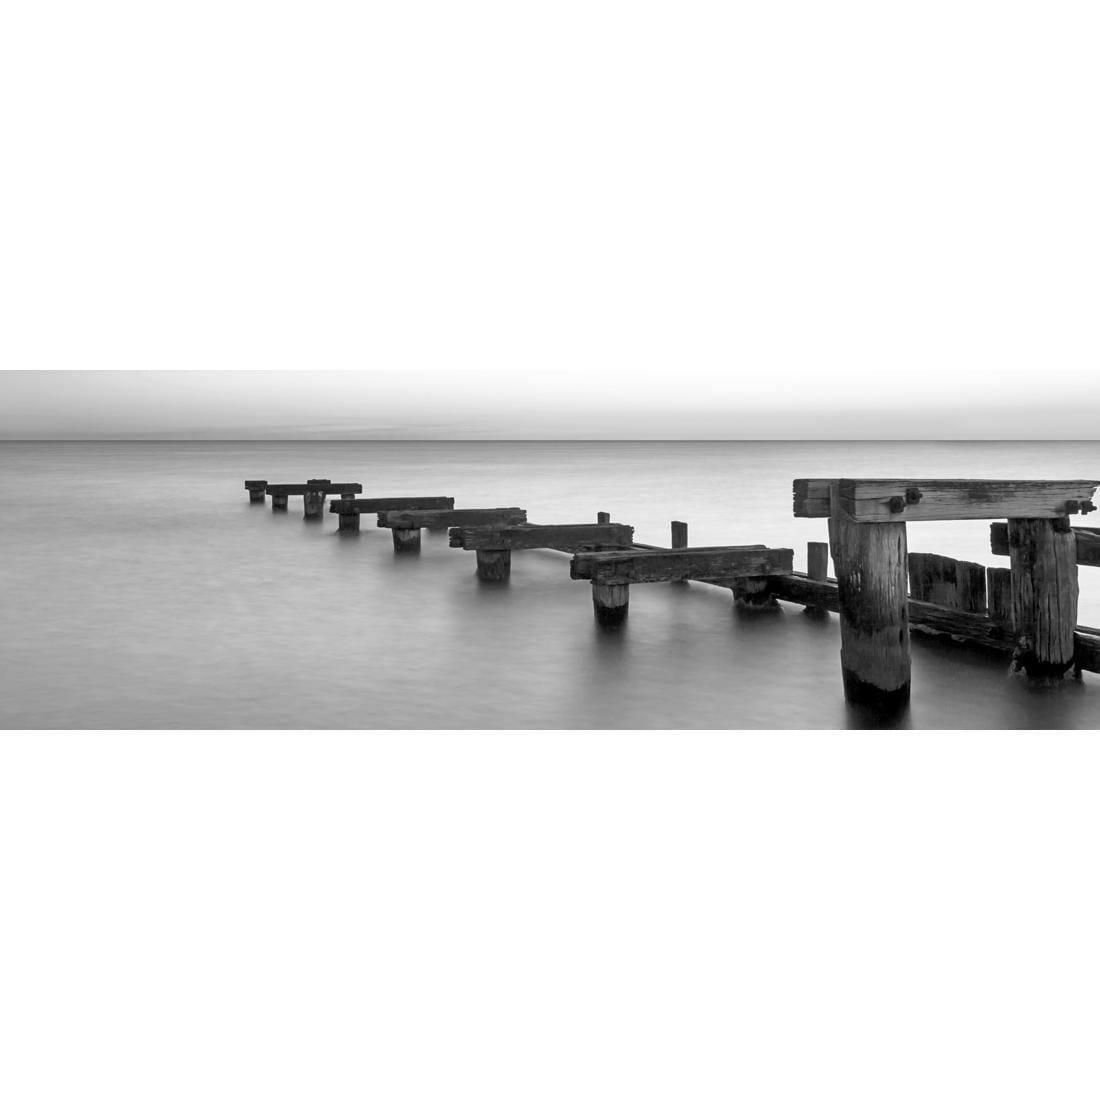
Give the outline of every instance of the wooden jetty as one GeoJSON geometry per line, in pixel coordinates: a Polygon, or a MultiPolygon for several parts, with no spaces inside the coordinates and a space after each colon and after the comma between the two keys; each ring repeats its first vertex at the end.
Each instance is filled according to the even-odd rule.
{"type": "Polygon", "coordinates": [[[528,519],[525,509],[514,507],[482,509],[419,509],[386,511],[378,515],[377,526],[392,529],[394,550],[398,552],[419,552],[421,544],[421,529],[445,529],[457,526],[505,526],[523,524],[528,519]]]}
{"type": "Polygon", "coordinates": [[[250,503],[256,503],[263,504],[265,501],[265,492],[268,482],[265,480],[245,480],[244,485],[249,494],[250,503]]]}
{"type": "Polygon", "coordinates": [[[612,524],[608,521],[595,524],[524,525],[499,527],[487,526],[454,527],[450,529],[449,543],[452,548],[476,551],[477,576],[484,581],[501,581],[509,578],[512,550],[548,549],[569,552],[629,547],[633,544],[634,527],[622,524],[612,524]]]}
{"type": "Polygon", "coordinates": [[[287,511],[289,496],[303,496],[304,516],[307,519],[322,519],[324,502],[327,495],[338,495],[349,499],[362,491],[362,485],[357,483],[335,483],[327,479],[312,479],[304,483],[265,484],[265,493],[272,497],[272,511],[287,511]]]}
{"type": "Polygon", "coordinates": [[[815,478],[793,481],[794,516],[828,519],[829,541],[807,543],[807,572],[793,570],[793,550],[757,544],[689,548],[687,523],[671,521],[669,548],[635,542],[633,526],[612,523],[609,512],[598,512],[596,524],[531,524],[521,507],[454,509],[454,497],[356,497],[362,486],[319,479],[293,485],[246,481],[251,501],[269,494],[275,508],[285,509],[288,495],[303,495],[307,517],[320,516],[325,495],[341,495],[329,505],[344,530],[358,530],[362,513],[376,514],[378,526],[392,531],[395,552],[419,551],[421,531],[450,529],[449,546],[477,553],[477,577],[489,582],[508,579],[514,550],[544,549],[571,555],[570,578],[590,582],[597,623],[620,628],[628,616],[630,584],[700,582],[730,589],[739,607],[756,610],[777,607],[779,600],[799,604],[814,613],[840,615],[842,684],[847,700],[889,711],[908,702],[911,677],[910,632],[933,634],[1005,654],[1013,671],[1036,679],[1059,680],[1071,673],[1100,672],[1100,629],[1077,624],[1078,566],[1100,566],[1100,527],[1070,527],[1070,516],[1090,514],[1100,480],[1027,481],[815,478]],[[992,554],[1010,558],[1006,569],[929,553],[907,553],[907,522],[988,519],[992,554]],[[827,575],[831,555],[836,577],[827,575]]]}
{"type": "Polygon", "coordinates": [[[343,498],[329,502],[329,511],[339,516],[338,530],[342,532],[349,531],[360,532],[360,515],[365,514],[376,514],[392,511],[419,510],[449,510],[454,508],[454,498],[439,496],[405,497],[343,498]]]}

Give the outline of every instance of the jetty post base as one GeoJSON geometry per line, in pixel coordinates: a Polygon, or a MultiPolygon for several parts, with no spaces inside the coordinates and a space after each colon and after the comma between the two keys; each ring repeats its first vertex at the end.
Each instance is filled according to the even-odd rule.
{"type": "Polygon", "coordinates": [[[498,582],[507,581],[510,575],[511,551],[507,549],[477,549],[476,553],[477,565],[477,576],[480,580],[488,582],[498,582]]]}
{"type": "Polygon", "coordinates": [[[250,503],[257,504],[263,504],[265,501],[265,490],[261,488],[259,489],[249,489],[249,497],[250,503]]]}
{"type": "Polygon", "coordinates": [[[747,577],[738,579],[734,584],[733,590],[735,606],[739,609],[752,612],[775,611],[780,610],[779,605],[772,591],[767,577],[747,577]]]}
{"type": "Polygon", "coordinates": [[[272,495],[272,511],[288,511],[288,495],[272,495]]]}
{"type": "Polygon", "coordinates": [[[902,522],[858,522],[851,519],[840,502],[837,484],[832,482],[829,526],[831,550],[836,570],[841,634],[841,663],[845,697],[851,703],[869,705],[882,712],[902,710],[909,702],[911,679],[910,633],[908,612],[906,523],[902,522]]]}
{"type": "Polygon", "coordinates": [[[303,494],[304,510],[304,518],[308,520],[319,520],[323,519],[323,511],[325,499],[325,493],[322,491],[313,491],[303,494]]]}
{"type": "Polygon", "coordinates": [[[419,553],[421,546],[421,532],[419,528],[392,528],[393,545],[395,553],[419,553]]]}
{"type": "Polygon", "coordinates": [[[350,532],[359,533],[360,529],[360,514],[357,512],[353,513],[340,513],[338,527],[339,532],[350,532]]]}
{"type": "Polygon", "coordinates": [[[1040,681],[1063,679],[1073,669],[1078,598],[1076,539],[1067,520],[1035,519],[1008,519],[1008,532],[1010,564],[1011,616],[1017,641],[1012,662],[1012,671],[1040,681]]]}
{"type": "Polygon", "coordinates": [[[626,619],[629,608],[629,584],[608,585],[593,583],[591,587],[596,621],[603,627],[620,627],[626,619]]]}

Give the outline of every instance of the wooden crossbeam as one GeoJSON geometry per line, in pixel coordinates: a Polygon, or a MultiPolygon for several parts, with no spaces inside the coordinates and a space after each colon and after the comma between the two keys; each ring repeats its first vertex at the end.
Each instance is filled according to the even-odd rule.
{"type": "Polygon", "coordinates": [[[455,526],[507,526],[525,523],[527,518],[525,509],[514,507],[485,509],[407,510],[397,510],[379,513],[377,523],[379,527],[398,529],[437,529],[455,526]]]}
{"type": "Polygon", "coordinates": [[[362,485],[358,483],[335,483],[330,481],[318,480],[305,483],[267,484],[265,490],[268,496],[294,496],[320,492],[328,495],[335,494],[362,493],[362,485]]]}
{"type": "Polygon", "coordinates": [[[698,580],[764,576],[791,572],[793,565],[793,551],[789,549],[769,549],[760,545],[746,546],[712,547],[658,551],[620,551],[575,554],[571,563],[571,579],[587,579],[598,585],[618,585],[685,580],[698,580]]]}
{"type": "Polygon", "coordinates": [[[334,500],[330,502],[330,512],[342,515],[377,513],[400,510],[432,509],[447,510],[453,509],[454,497],[409,497],[361,498],[346,500],[334,500]]]}
{"type": "Polygon", "coordinates": [[[830,486],[832,479],[795,479],[793,483],[793,513],[797,518],[828,518],[830,513],[830,486]]]}
{"type": "Polygon", "coordinates": [[[860,523],[1020,518],[1051,519],[1092,510],[1091,500],[1100,482],[1095,480],[1036,481],[962,480],[916,479],[902,480],[868,479],[838,479],[838,505],[849,520],[860,523]]]}
{"type": "MultiPolygon", "coordinates": [[[[1100,566],[1100,528],[1072,527],[1072,531],[1076,537],[1076,560],[1078,565],[1100,566]]],[[[994,555],[1008,556],[1010,551],[1007,521],[990,524],[990,535],[991,551],[994,555]]]]}
{"type": "Polygon", "coordinates": [[[623,524],[600,523],[596,524],[525,525],[493,528],[471,526],[451,527],[449,541],[451,547],[467,550],[513,550],[552,549],[571,552],[617,547],[630,547],[633,541],[634,527],[623,524]]]}

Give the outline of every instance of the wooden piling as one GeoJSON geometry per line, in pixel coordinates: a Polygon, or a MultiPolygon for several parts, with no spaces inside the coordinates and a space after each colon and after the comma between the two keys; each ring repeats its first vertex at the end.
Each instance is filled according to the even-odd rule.
{"type": "Polygon", "coordinates": [[[1012,623],[1011,570],[1007,568],[987,567],[986,571],[987,583],[987,611],[990,618],[1002,623],[1012,623]]]}
{"type": "Polygon", "coordinates": [[[606,627],[618,627],[625,621],[629,608],[629,584],[604,585],[593,582],[591,586],[595,618],[600,625],[606,627]]]}
{"type": "Polygon", "coordinates": [[[319,520],[323,519],[325,492],[320,489],[308,491],[303,494],[304,518],[308,520],[319,520]]]}
{"type": "Polygon", "coordinates": [[[836,482],[831,487],[829,530],[831,550],[838,584],[842,673],[846,698],[851,702],[870,704],[884,711],[905,706],[910,698],[911,660],[906,576],[907,558],[906,526],[904,522],[855,522],[843,507],[836,482]]]}
{"type": "Polygon", "coordinates": [[[610,513],[606,512],[597,512],[597,523],[602,524],[606,524],[610,523],[610,513]]]}
{"type": "Polygon", "coordinates": [[[671,521],[671,549],[678,549],[687,548],[688,544],[688,526],[686,522],[678,521],[671,521]]]}
{"type": "Polygon", "coordinates": [[[356,512],[349,513],[346,512],[338,514],[339,523],[337,528],[341,532],[353,532],[358,533],[360,530],[360,514],[356,512]]]}
{"type": "Polygon", "coordinates": [[[419,553],[421,546],[421,530],[417,528],[393,528],[392,532],[394,551],[419,553]]]}
{"type": "Polygon", "coordinates": [[[811,580],[820,581],[825,581],[827,577],[829,557],[829,547],[827,543],[821,542],[807,542],[807,575],[811,580]]]}
{"type": "Polygon", "coordinates": [[[496,582],[507,581],[510,575],[511,551],[507,549],[476,549],[477,576],[480,580],[488,582],[496,582]]]}
{"type": "Polygon", "coordinates": [[[263,504],[265,500],[266,495],[265,491],[268,484],[266,480],[246,480],[244,484],[246,489],[249,493],[249,497],[250,503],[256,503],[263,504]]]}
{"type": "Polygon", "coordinates": [[[1078,593],[1076,540],[1067,520],[1036,519],[1009,519],[1008,524],[1012,618],[1017,644],[1013,656],[1013,670],[1038,679],[1060,679],[1071,669],[1074,658],[1074,633],[1077,615],[1078,593]]]}
{"type": "Polygon", "coordinates": [[[272,511],[288,511],[288,496],[285,494],[272,494],[272,511]]]}

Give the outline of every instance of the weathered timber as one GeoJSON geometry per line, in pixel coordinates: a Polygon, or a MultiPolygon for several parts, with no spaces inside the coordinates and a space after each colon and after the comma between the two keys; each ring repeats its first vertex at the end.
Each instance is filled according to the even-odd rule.
{"type": "Polygon", "coordinates": [[[358,533],[360,530],[360,515],[357,511],[353,513],[339,513],[338,518],[338,532],[353,532],[358,533]]]}
{"type": "Polygon", "coordinates": [[[477,549],[476,554],[476,575],[480,580],[488,582],[499,582],[508,580],[510,575],[511,555],[511,549],[477,549]]]}
{"type": "Polygon", "coordinates": [[[326,495],[323,487],[319,486],[303,495],[304,518],[308,520],[322,520],[326,495]]]}
{"type": "Polygon", "coordinates": [[[586,579],[601,585],[663,582],[680,580],[733,579],[791,572],[793,564],[793,551],[789,549],[770,549],[759,546],[737,547],[709,547],[678,550],[630,551],[576,554],[571,561],[571,578],[586,579]]]}
{"type": "Polygon", "coordinates": [[[1017,641],[1013,667],[1033,678],[1060,678],[1073,666],[1078,598],[1075,539],[1067,522],[1031,518],[1008,520],[1011,571],[1012,617],[1017,641]]]}
{"type": "MultiPolygon", "coordinates": [[[[1100,528],[1072,527],[1071,530],[1075,537],[1076,561],[1078,565],[1093,566],[1100,566],[1100,528]]],[[[1010,550],[1007,522],[998,522],[990,525],[990,538],[991,550],[994,555],[1009,556],[1010,550]]]]}
{"type": "Polygon", "coordinates": [[[1007,568],[987,567],[986,571],[987,583],[987,610],[990,618],[1003,623],[1012,624],[1011,570],[1007,568]]]}
{"type": "Polygon", "coordinates": [[[830,507],[830,484],[834,479],[795,479],[793,483],[793,515],[802,518],[828,518],[830,507]]]}
{"type": "Polygon", "coordinates": [[[607,512],[597,512],[597,523],[602,524],[610,524],[610,514],[607,512]]]}
{"type": "Polygon", "coordinates": [[[628,615],[629,605],[629,584],[607,585],[592,583],[592,593],[594,613],[597,621],[603,627],[616,628],[622,625],[628,615]]]}
{"type": "Polygon", "coordinates": [[[330,501],[329,512],[340,514],[351,514],[376,513],[406,510],[452,510],[454,505],[454,498],[441,496],[424,496],[420,497],[409,496],[405,497],[370,498],[363,497],[330,501]]]}
{"type": "Polygon", "coordinates": [[[398,553],[419,553],[421,546],[421,533],[420,528],[406,528],[394,527],[392,532],[394,551],[398,553]]]}
{"type": "Polygon", "coordinates": [[[863,523],[881,523],[939,520],[1037,518],[1060,518],[1092,507],[1091,500],[1100,481],[1092,480],[1041,481],[1023,480],[925,480],[917,478],[904,480],[868,479],[840,479],[837,484],[839,505],[851,521],[863,523]]]}
{"type": "Polygon", "coordinates": [[[845,696],[851,702],[870,704],[885,711],[907,705],[910,696],[911,666],[906,574],[906,530],[904,522],[869,524],[853,522],[839,506],[839,487],[835,482],[831,487],[829,530],[831,549],[838,584],[841,637],[841,662],[845,696]]]}
{"type": "Polygon", "coordinates": [[[623,524],[562,524],[558,525],[532,525],[500,527],[451,527],[449,535],[450,547],[468,550],[514,550],[553,549],[570,552],[632,546],[634,527],[623,524]]]}
{"type": "Polygon", "coordinates": [[[335,483],[321,479],[314,479],[305,483],[289,483],[267,484],[265,491],[268,495],[295,496],[321,491],[328,495],[362,493],[362,485],[358,483],[335,483]]]}
{"type": "Polygon", "coordinates": [[[688,545],[688,526],[686,522],[678,521],[671,521],[671,549],[686,549],[688,545]]]}
{"type": "Polygon", "coordinates": [[[288,495],[279,493],[272,493],[272,511],[288,511],[288,495]]]}
{"type": "Polygon", "coordinates": [[[825,580],[827,576],[829,557],[829,548],[827,543],[821,542],[807,542],[807,575],[811,578],[817,580],[825,580]]]}
{"type": "Polygon", "coordinates": [[[508,526],[525,523],[527,518],[525,509],[513,507],[486,509],[408,510],[396,510],[379,513],[377,523],[378,527],[439,529],[455,526],[508,526]]]}
{"type": "Polygon", "coordinates": [[[1100,630],[1095,628],[1079,627],[1075,633],[1075,661],[1077,669],[1100,674],[1100,630]]]}
{"type": "Polygon", "coordinates": [[[908,557],[909,593],[913,599],[981,614],[985,612],[987,600],[985,567],[979,564],[955,559],[937,554],[911,552],[908,557]]]}
{"type": "Polygon", "coordinates": [[[264,503],[265,499],[265,491],[267,484],[267,480],[245,480],[244,485],[249,494],[250,503],[264,503]]]}
{"type": "Polygon", "coordinates": [[[771,577],[748,577],[735,580],[732,585],[735,606],[742,610],[754,612],[779,610],[779,606],[770,585],[771,577]]]}

